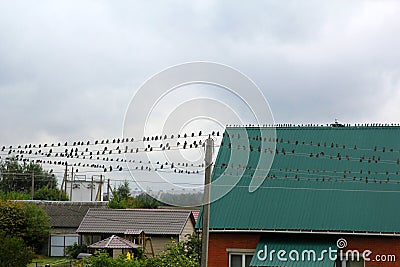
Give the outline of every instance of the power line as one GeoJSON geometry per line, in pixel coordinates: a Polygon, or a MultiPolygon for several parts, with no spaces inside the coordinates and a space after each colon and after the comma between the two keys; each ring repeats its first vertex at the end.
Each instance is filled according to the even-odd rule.
{"type": "Polygon", "coordinates": [[[143,142],[149,142],[164,141],[180,139],[185,139],[203,137],[213,136],[217,137],[221,136],[219,131],[213,131],[209,133],[204,133],[200,130],[198,134],[196,134],[193,132],[189,134],[188,133],[182,134],[174,134],[168,135],[164,134],[149,136],[145,136],[139,139],[136,139],[132,137],[123,137],[103,139],[99,139],[94,141],[90,141],[58,142],[48,143],[17,145],[2,145],[1,151],[13,149],[19,149],[23,148],[27,149],[42,148],[68,147],[87,146],[109,145],[114,144],[134,143],[143,142]]]}

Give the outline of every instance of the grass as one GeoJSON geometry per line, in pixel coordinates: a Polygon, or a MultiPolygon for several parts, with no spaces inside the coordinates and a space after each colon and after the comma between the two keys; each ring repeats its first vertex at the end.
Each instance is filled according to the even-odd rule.
{"type": "Polygon", "coordinates": [[[37,262],[37,266],[43,266],[46,264],[50,264],[51,267],[68,265],[70,263],[70,259],[63,257],[46,257],[44,258],[35,258],[31,261],[33,262],[27,266],[30,267],[35,267],[37,262]]]}

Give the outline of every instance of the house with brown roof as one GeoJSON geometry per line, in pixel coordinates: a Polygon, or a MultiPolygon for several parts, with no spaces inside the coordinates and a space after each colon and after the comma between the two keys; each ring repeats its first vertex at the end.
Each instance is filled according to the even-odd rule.
{"type": "Polygon", "coordinates": [[[154,254],[157,254],[164,250],[166,244],[173,240],[178,242],[187,239],[189,235],[195,231],[194,227],[195,223],[194,216],[190,210],[160,209],[89,209],[76,232],[81,236],[82,243],[89,245],[93,244],[113,235],[124,237],[130,240],[135,240],[143,232],[146,239],[150,239],[154,254]]]}
{"type": "Polygon", "coordinates": [[[97,208],[98,210],[102,210],[106,208],[107,202],[80,202],[58,201],[30,201],[43,208],[46,213],[50,218],[51,233],[47,242],[43,247],[42,254],[50,256],[65,256],[65,247],[72,245],[74,243],[80,243],[79,235],[76,232],[82,220],[90,208],[97,208]]]}

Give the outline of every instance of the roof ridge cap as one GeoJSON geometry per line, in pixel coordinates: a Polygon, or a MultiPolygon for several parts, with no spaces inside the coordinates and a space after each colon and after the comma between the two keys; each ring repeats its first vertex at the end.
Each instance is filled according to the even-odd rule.
{"type": "Polygon", "coordinates": [[[106,247],[108,247],[112,240],[115,236],[116,235],[112,235],[109,239],[105,246],[106,247]]]}

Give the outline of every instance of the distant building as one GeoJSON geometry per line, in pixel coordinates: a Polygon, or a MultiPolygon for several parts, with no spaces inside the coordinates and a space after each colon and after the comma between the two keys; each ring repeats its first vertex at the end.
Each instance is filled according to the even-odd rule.
{"type": "Polygon", "coordinates": [[[103,177],[98,175],[90,177],[86,177],[86,175],[74,175],[73,180],[67,180],[66,185],[66,193],[71,201],[103,201],[104,189],[104,185],[108,186],[104,181],[103,177]]]}

